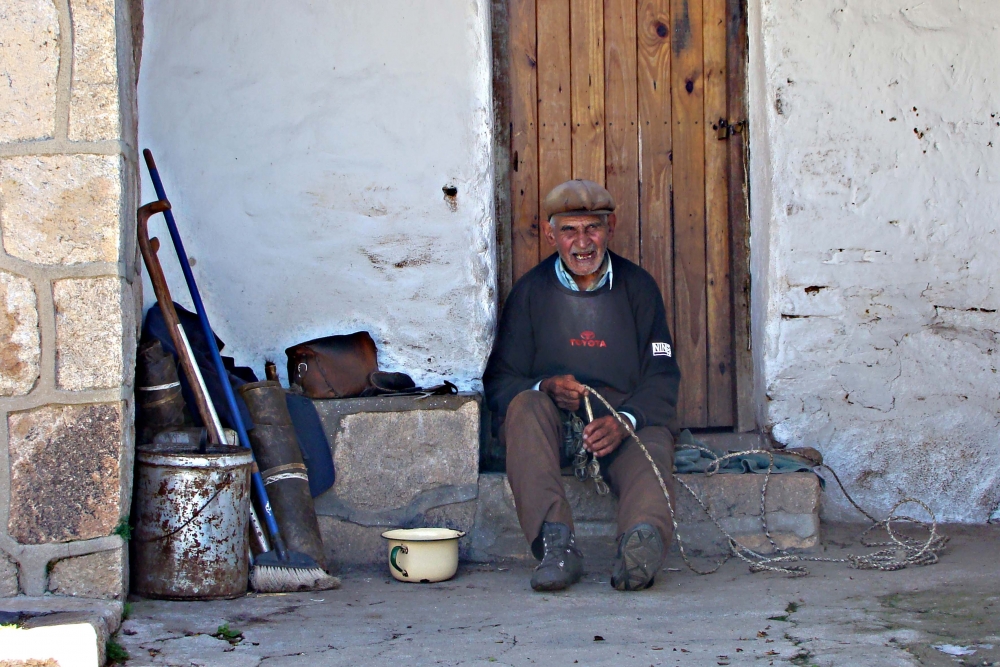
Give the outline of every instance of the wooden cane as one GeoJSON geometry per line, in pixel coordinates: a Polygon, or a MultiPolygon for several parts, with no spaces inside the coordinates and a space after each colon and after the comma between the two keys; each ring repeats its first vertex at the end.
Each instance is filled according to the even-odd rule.
{"type": "Polygon", "coordinates": [[[221,423],[208,394],[204,379],[196,362],[185,332],[179,321],[157,254],[160,244],[157,238],[150,239],[148,233],[148,219],[154,215],[170,209],[170,203],[164,199],[145,204],[137,210],[137,234],[139,247],[158,303],[191,389],[195,396],[196,406],[203,422],[208,428],[209,441],[213,444],[227,444],[221,423]]]}

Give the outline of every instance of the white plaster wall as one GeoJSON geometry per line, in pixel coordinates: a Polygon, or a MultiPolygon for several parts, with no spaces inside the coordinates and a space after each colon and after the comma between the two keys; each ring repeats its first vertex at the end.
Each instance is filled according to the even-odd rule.
{"type": "MultiPolygon", "coordinates": [[[[781,443],[817,446],[862,504],[884,514],[904,494],[925,499],[942,520],[984,523],[1000,503],[1000,292],[1000,57],[1000,1],[983,0],[756,0],[751,3],[752,239],[757,387],[761,418],[781,443]]],[[[826,494],[829,517],[857,517],[832,488],[826,494]]]]}
{"type": "MultiPolygon", "coordinates": [[[[454,378],[465,388],[476,386],[489,351],[495,314],[490,133],[490,47],[488,0],[361,0],[272,2],[145,0],[145,37],[139,87],[140,146],[152,148],[213,324],[238,362],[253,366],[261,376],[264,358],[276,359],[283,373],[287,345],[324,335],[369,329],[378,343],[382,368],[408,371],[420,383],[454,378]],[[450,206],[441,190],[446,184],[458,187],[457,206],[450,206]]],[[[160,253],[176,300],[189,305],[182,276],[159,217],[153,231],[168,243],[160,253]]],[[[156,198],[144,168],[143,201],[156,198]]],[[[155,298],[146,282],[146,307],[155,298]]]]}

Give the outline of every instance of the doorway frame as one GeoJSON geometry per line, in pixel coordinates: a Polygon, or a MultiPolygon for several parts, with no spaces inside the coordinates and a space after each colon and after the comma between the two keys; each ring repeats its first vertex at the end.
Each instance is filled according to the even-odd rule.
{"type": "MultiPolygon", "coordinates": [[[[728,139],[729,165],[730,271],[732,307],[732,334],[734,361],[734,432],[756,431],[758,426],[754,398],[754,372],[751,333],[750,211],[749,204],[749,147],[748,71],[749,57],[748,24],[748,0],[727,0],[727,34],[734,37],[727,39],[727,108],[730,135],[728,139]]],[[[510,54],[510,4],[519,0],[491,0],[492,83],[493,103],[493,141],[496,291],[498,316],[513,285],[513,267],[511,243],[512,202],[511,197],[512,146],[510,54]]]]}

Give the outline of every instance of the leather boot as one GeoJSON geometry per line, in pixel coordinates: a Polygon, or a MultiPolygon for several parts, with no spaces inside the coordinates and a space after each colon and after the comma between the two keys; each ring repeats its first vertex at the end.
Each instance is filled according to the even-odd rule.
{"type": "Polygon", "coordinates": [[[531,578],[531,587],[537,591],[552,591],[563,590],[580,579],[583,571],[582,562],[583,557],[575,542],[575,536],[568,526],[562,523],[544,522],[539,537],[542,543],[543,553],[541,562],[534,571],[531,578]]]}
{"type": "Polygon", "coordinates": [[[656,573],[660,570],[665,558],[665,547],[657,529],[647,523],[640,523],[627,530],[620,539],[617,554],[612,569],[611,584],[615,589],[625,591],[641,590],[649,587],[653,584],[656,573]]]}

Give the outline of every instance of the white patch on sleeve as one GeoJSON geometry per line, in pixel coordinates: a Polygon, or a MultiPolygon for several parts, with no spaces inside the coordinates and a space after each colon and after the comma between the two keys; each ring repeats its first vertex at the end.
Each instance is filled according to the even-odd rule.
{"type": "Polygon", "coordinates": [[[672,357],[672,348],[670,344],[657,342],[652,342],[653,356],[661,356],[672,357]]]}

